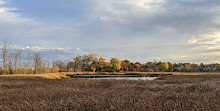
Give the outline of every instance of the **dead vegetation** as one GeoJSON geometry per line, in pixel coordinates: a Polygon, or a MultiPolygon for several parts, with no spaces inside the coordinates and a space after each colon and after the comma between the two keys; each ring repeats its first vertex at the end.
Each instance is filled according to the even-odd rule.
{"type": "Polygon", "coordinates": [[[157,80],[153,81],[147,81],[141,80],[137,81],[127,80],[108,80],[74,79],[63,79],[59,80],[49,79],[43,79],[36,77],[0,77],[0,110],[6,110],[4,111],[15,110],[21,111],[30,110],[41,110],[45,111],[50,110],[81,110],[79,111],[93,110],[98,111],[96,110],[111,111],[116,110],[120,111],[122,110],[126,111],[133,110],[165,111],[178,110],[188,111],[192,110],[203,111],[212,110],[216,111],[220,109],[220,75],[202,75],[200,76],[172,76],[162,77],[157,80]]]}
{"type": "Polygon", "coordinates": [[[13,78],[20,77],[18,78],[23,77],[32,77],[36,78],[36,77],[40,78],[49,79],[57,79],[70,78],[64,74],[56,73],[46,73],[44,74],[18,74],[4,75],[0,75],[0,77],[15,77],[13,78]]]}

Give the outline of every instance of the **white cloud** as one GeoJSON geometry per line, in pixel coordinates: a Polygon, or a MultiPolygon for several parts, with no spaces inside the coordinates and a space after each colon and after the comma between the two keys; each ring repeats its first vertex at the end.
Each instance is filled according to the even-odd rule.
{"type": "Polygon", "coordinates": [[[30,48],[34,51],[40,51],[47,50],[45,48],[36,46],[34,46],[30,48]]]}
{"type": "Polygon", "coordinates": [[[0,0],[0,14],[9,13],[11,12],[9,11],[14,11],[18,9],[15,8],[11,8],[3,6],[8,3],[7,2],[3,0],[0,0]]]}
{"type": "Polygon", "coordinates": [[[25,48],[21,46],[15,45],[10,45],[10,48],[14,50],[15,49],[16,50],[20,50],[20,49],[24,50],[25,48]]]}
{"type": "Polygon", "coordinates": [[[29,46],[24,47],[27,49],[28,49],[32,48],[29,46]]]}
{"type": "Polygon", "coordinates": [[[8,8],[0,7],[0,13],[7,13],[8,12],[17,10],[18,9],[12,8],[8,8]]]}
{"type": "Polygon", "coordinates": [[[76,47],[76,52],[81,52],[82,50],[83,49],[77,48],[76,47]]]}
{"type": "Polygon", "coordinates": [[[122,1],[121,2],[121,3],[125,3],[130,4],[134,6],[136,6],[140,8],[143,8],[149,11],[152,10],[154,9],[152,8],[155,8],[159,6],[161,4],[165,2],[165,0],[137,0],[139,1],[135,0],[124,0],[122,1]]]}
{"type": "Polygon", "coordinates": [[[64,51],[66,50],[63,48],[55,48],[55,50],[64,51]]]}
{"type": "Polygon", "coordinates": [[[198,40],[197,40],[196,36],[192,36],[194,37],[190,38],[190,40],[188,40],[189,45],[190,44],[194,44],[197,43],[198,40]]]}
{"type": "Polygon", "coordinates": [[[4,4],[8,3],[2,0],[0,0],[0,5],[6,5],[4,4]]]}

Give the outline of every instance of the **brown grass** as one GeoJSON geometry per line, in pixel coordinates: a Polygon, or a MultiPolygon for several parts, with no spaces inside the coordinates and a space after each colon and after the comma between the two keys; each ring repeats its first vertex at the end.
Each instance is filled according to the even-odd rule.
{"type": "Polygon", "coordinates": [[[157,80],[153,81],[146,81],[140,80],[136,81],[128,80],[102,80],[80,79],[63,79],[59,80],[51,79],[43,79],[36,77],[0,77],[0,110],[6,110],[4,111],[14,110],[18,111],[35,110],[39,111],[64,110],[89,111],[93,110],[96,111],[100,110],[105,111],[128,111],[133,110],[142,111],[146,110],[153,111],[174,111],[172,110],[181,111],[207,111],[211,110],[216,111],[220,109],[220,75],[201,75],[199,76],[172,76],[162,77],[157,80]]]}
{"type": "Polygon", "coordinates": [[[66,78],[68,77],[63,74],[59,73],[46,73],[44,74],[13,74],[9,75],[11,74],[4,75],[0,75],[0,77],[37,77],[47,79],[57,79],[66,78]]]}

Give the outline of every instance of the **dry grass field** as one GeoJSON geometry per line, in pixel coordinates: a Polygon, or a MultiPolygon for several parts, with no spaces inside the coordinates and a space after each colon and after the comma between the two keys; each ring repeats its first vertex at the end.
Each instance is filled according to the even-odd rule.
{"type": "Polygon", "coordinates": [[[0,77],[32,77],[36,78],[36,77],[40,78],[49,79],[57,79],[68,78],[68,77],[64,75],[66,74],[56,73],[46,73],[44,74],[14,74],[0,75],[0,77]]]}
{"type": "Polygon", "coordinates": [[[31,110],[40,111],[52,111],[50,110],[65,111],[71,110],[80,111],[89,111],[93,110],[96,111],[100,110],[105,111],[128,111],[133,110],[142,111],[146,110],[151,111],[170,111],[174,110],[179,111],[211,111],[209,110],[218,111],[220,108],[220,75],[210,75],[190,76],[186,76],[180,75],[178,76],[169,76],[161,77],[157,80],[151,81],[137,80],[139,81],[131,80],[102,80],[80,79],[44,79],[34,76],[30,77],[14,76],[0,76],[0,111],[8,111],[12,110],[21,111],[31,110]]]}

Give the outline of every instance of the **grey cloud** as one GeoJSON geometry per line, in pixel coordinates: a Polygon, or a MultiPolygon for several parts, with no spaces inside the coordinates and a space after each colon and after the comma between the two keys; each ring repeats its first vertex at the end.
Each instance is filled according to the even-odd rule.
{"type": "MultiPolygon", "coordinates": [[[[73,3],[80,11],[77,17],[77,24],[71,22],[68,25],[62,21],[56,24],[52,22],[45,23],[44,21],[34,21],[30,18],[26,19],[19,16],[11,19],[24,20],[24,22],[9,22],[5,20],[0,21],[1,36],[6,36],[10,39],[16,40],[21,43],[33,46],[33,44],[45,47],[71,47],[75,48],[78,47],[83,48],[85,52],[83,54],[91,52],[96,52],[104,55],[109,58],[115,56],[122,58],[129,58],[135,61],[137,60],[142,61],[152,60],[155,58],[160,58],[169,61],[184,61],[203,62],[201,61],[211,62],[220,58],[211,54],[215,52],[218,53],[217,49],[210,50],[209,47],[213,47],[214,43],[209,45],[205,42],[211,42],[217,37],[213,36],[203,36],[206,35],[211,35],[219,30],[219,26],[220,24],[215,22],[216,18],[220,17],[220,13],[218,11],[220,4],[220,0],[164,0],[164,2],[158,3],[153,2],[149,4],[144,3],[143,7],[150,4],[151,8],[146,8],[138,6],[134,2],[130,3],[133,0],[90,0],[86,1],[78,0],[68,0],[64,2],[63,0],[58,0],[55,2],[71,7],[73,3]],[[187,42],[195,36],[196,36],[196,43],[190,44],[187,42]],[[204,54],[207,58],[201,59],[204,54]]],[[[72,53],[65,52],[69,55],[72,55],[72,53]]],[[[50,0],[47,3],[54,1],[50,0]]]]}

